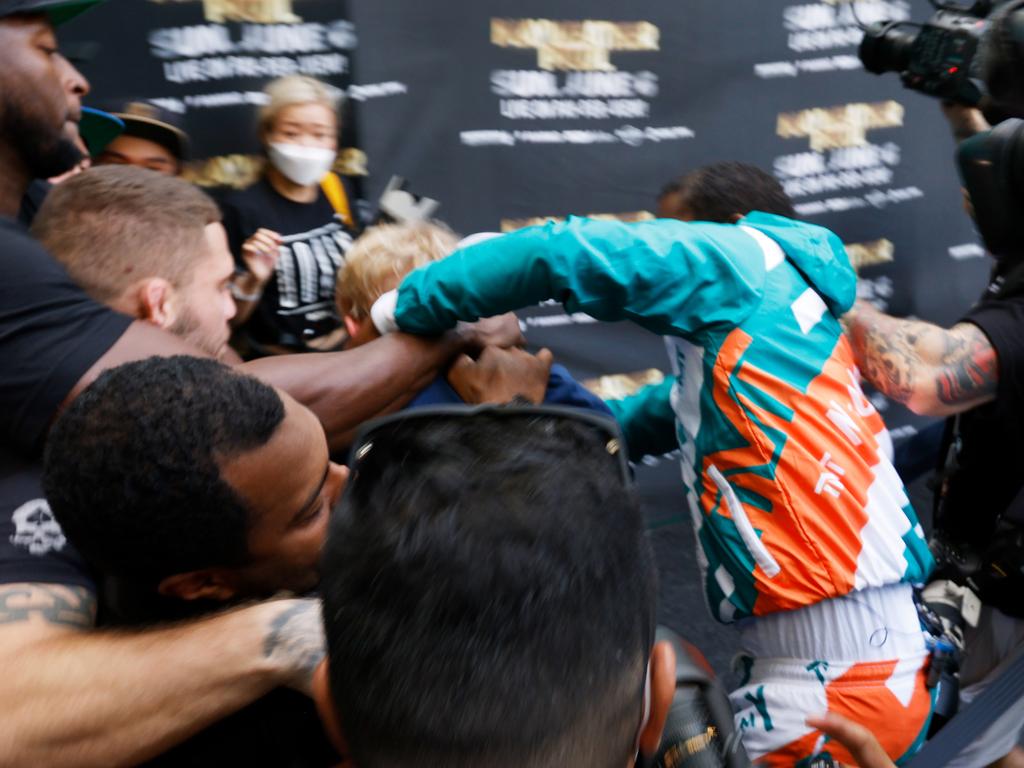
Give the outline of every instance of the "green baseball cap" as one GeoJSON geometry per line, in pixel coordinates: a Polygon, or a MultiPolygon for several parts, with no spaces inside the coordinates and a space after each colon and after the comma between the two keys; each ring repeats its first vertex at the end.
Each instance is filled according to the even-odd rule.
{"type": "Polygon", "coordinates": [[[92,7],[106,1],[104,0],[0,0],[0,18],[16,14],[46,13],[54,26],[60,25],[92,7]]]}

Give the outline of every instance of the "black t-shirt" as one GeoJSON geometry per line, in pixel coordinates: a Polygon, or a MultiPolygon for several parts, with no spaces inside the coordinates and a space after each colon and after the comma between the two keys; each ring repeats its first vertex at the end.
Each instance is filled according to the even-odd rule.
{"type": "Polygon", "coordinates": [[[16,450],[38,452],[48,427],[60,404],[89,368],[110,349],[131,323],[131,319],[95,302],[73,283],[62,267],[16,223],[0,218],[0,387],[0,439],[14,446],[16,450]]]}
{"type": "Polygon", "coordinates": [[[70,279],[66,273],[20,225],[0,217],[0,427],[0,583],[34,582],[93,587],[89,571],[66,541],[43,498],[40,483],[40,451],[48,427],[61,402],[90,367],[111,348],[132,320],[92,301],[70,279]]]}
{"type": "Polygon", "coordinates": [[[31,182],[22,199],[18,217],[18,222],[26,227],[30,227],[34,219],[52,186],[49,182],[41,179],[38,179],[31,182]]]}
{"type": "Polygon", "coordinates": [[[343,326],[335,306],[335,280],[355,234],[347,228],[322,191],[313,203],[298,203],[281,196],[265,178],[248,188],[227,196],[221,204],[230,247],[239,268],[244,268],[241,253],[244,242],[260,228],[277,231],[283,239],[275,274],[265,287],[261,301],[241,331],[252,348],[258,352],[262,347],[273,345],[306,352],[308,341],[331,334],[343,326]]]}
{"type": "Polygon", "coordinates": [[[96,588],[91,571],[65,537],[42,492],[41,483],[42,468],[39,460],[24,460],[11,452],[5,447],[0,445],[0,584],[25,583],[42,583],[85,588],[95,594],[96,588]]]}
{"type": "Polygon", "coordinates": [[[958,419],[962,447],[958,457],[959,470],[950,478],[942,509],[941,527],[956,541],[965,541],[981,551],[988,545],[998,516],[1007,511],[1024,485],[1024,296],[1000,298],[988,294],[962,319],[981,329],[990,341],[998,356],[998,380],[996,398],[992,402],[963,413],[958,419]]]}

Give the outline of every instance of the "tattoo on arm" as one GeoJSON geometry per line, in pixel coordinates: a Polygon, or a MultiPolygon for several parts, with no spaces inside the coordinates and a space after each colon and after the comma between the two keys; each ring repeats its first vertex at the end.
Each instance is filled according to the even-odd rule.
{"type": "Polygon", "coordinates": [[[947,335],[946,342],[947,347],[943,359],[943,366],[936,380],[938,398],[944,403],[954,405],[972,401],[995,394],[998,374],[996,353],[991,344],[980,329],[968,322],[954,327],[947,335]]]}
{"type": "Polygon", "coordinates": [[[935,402],[961,410],[965,405],[974,406],[994,396],[998,375],[996,354],[984,333],[973,324],[963,323],[946,330],[925,322],[890,317],[872,308],[859,305],[847,318],[849,334],[857,362],[865,378],[887,396],[901,403],[907,403],[915,397],[934,398],[935,402]]]}
{"type": "Polygon", "coordinates": [[[40,622],[82,629],[91,627],[95,624],[96,602],[93,593],[87,588],[35,583],[0,585],[0,625],[9,625],[24,622],[40,622]]]}
{"type": "Polygon", "coordinates": [[[285,606],[271,621],[264,643],[264,657],[274,659],[295,672],[296,678],[307,683],[316,668],[325,656],[325,639],[320,612],[319,600],[304,599],[283,604],[285,606]]]}
{"type": "Polygon", "coordinates": [[[913,366],[914,362],[912,335],[907,333],[906,322],[884,315],[871,307],[859,305],[844,318],[857,362],[864,377],[874,386],[890,398],[905,404],[914,394],[913,366]]]}

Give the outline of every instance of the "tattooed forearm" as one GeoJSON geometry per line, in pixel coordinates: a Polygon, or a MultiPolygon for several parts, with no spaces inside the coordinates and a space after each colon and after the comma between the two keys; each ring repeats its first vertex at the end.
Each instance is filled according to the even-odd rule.
{"type": "Polygon", "coordinates": [[[914,393],[914,359],[911,342],[905,328],[907,322],[884,315],[869,305],[859,303],[844,318],[856,360],[863,376],[882,393],[899,402],[906,403],[914,393]]]}
{"type": "Polygon", "coordinates": [[[896,318],[883,314],[869,305],[860,302],[844,319],[856,361],[866,379],[887,396],[922,413],[945,414],[975,406],[994,397],[997,378],[996,354],[986,336],[974,325],[964,323],[947,330],[925,322],[896,318]]]}
{"type": "Polygon", "coordinates": [[[86,588],[34,583],[0,585],[0,625],[8,625],[23,622],[41,622],[78,628],[87,628],[94,625],[96,606],[94,595],[86,588]]]}
{"type": "Polygon", "coordinates": [[[282,609],[271,621],[264,643],[264,656],[274,660],[293,671],[299,687],[305,687],[325,655],[325,640],[321,617],[319,600],[304,599],[282,603],[282,609]]]}
{"type": "Polygon", "coordinates": [[[938,398],[946,404],[960,404],[995,395],[997,382],[997,357],[991,344],[978,327],[968,324],[962,324],[951,329],[947,342],[948,348],[943,360],[943,364],[936,381],[938,398]]]}

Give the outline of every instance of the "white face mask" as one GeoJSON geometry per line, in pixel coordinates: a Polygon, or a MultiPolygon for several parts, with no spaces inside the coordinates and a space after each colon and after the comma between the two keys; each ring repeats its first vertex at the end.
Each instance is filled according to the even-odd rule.
{"type": "Polygon", "coordinates": [[[331,169],[337,156],[336,151],[330,149],[275,142],[269,145],[268,152],[270,161],[283,175],[296,184],[303,186],[308,186],[318,183],[331,169]]]}

